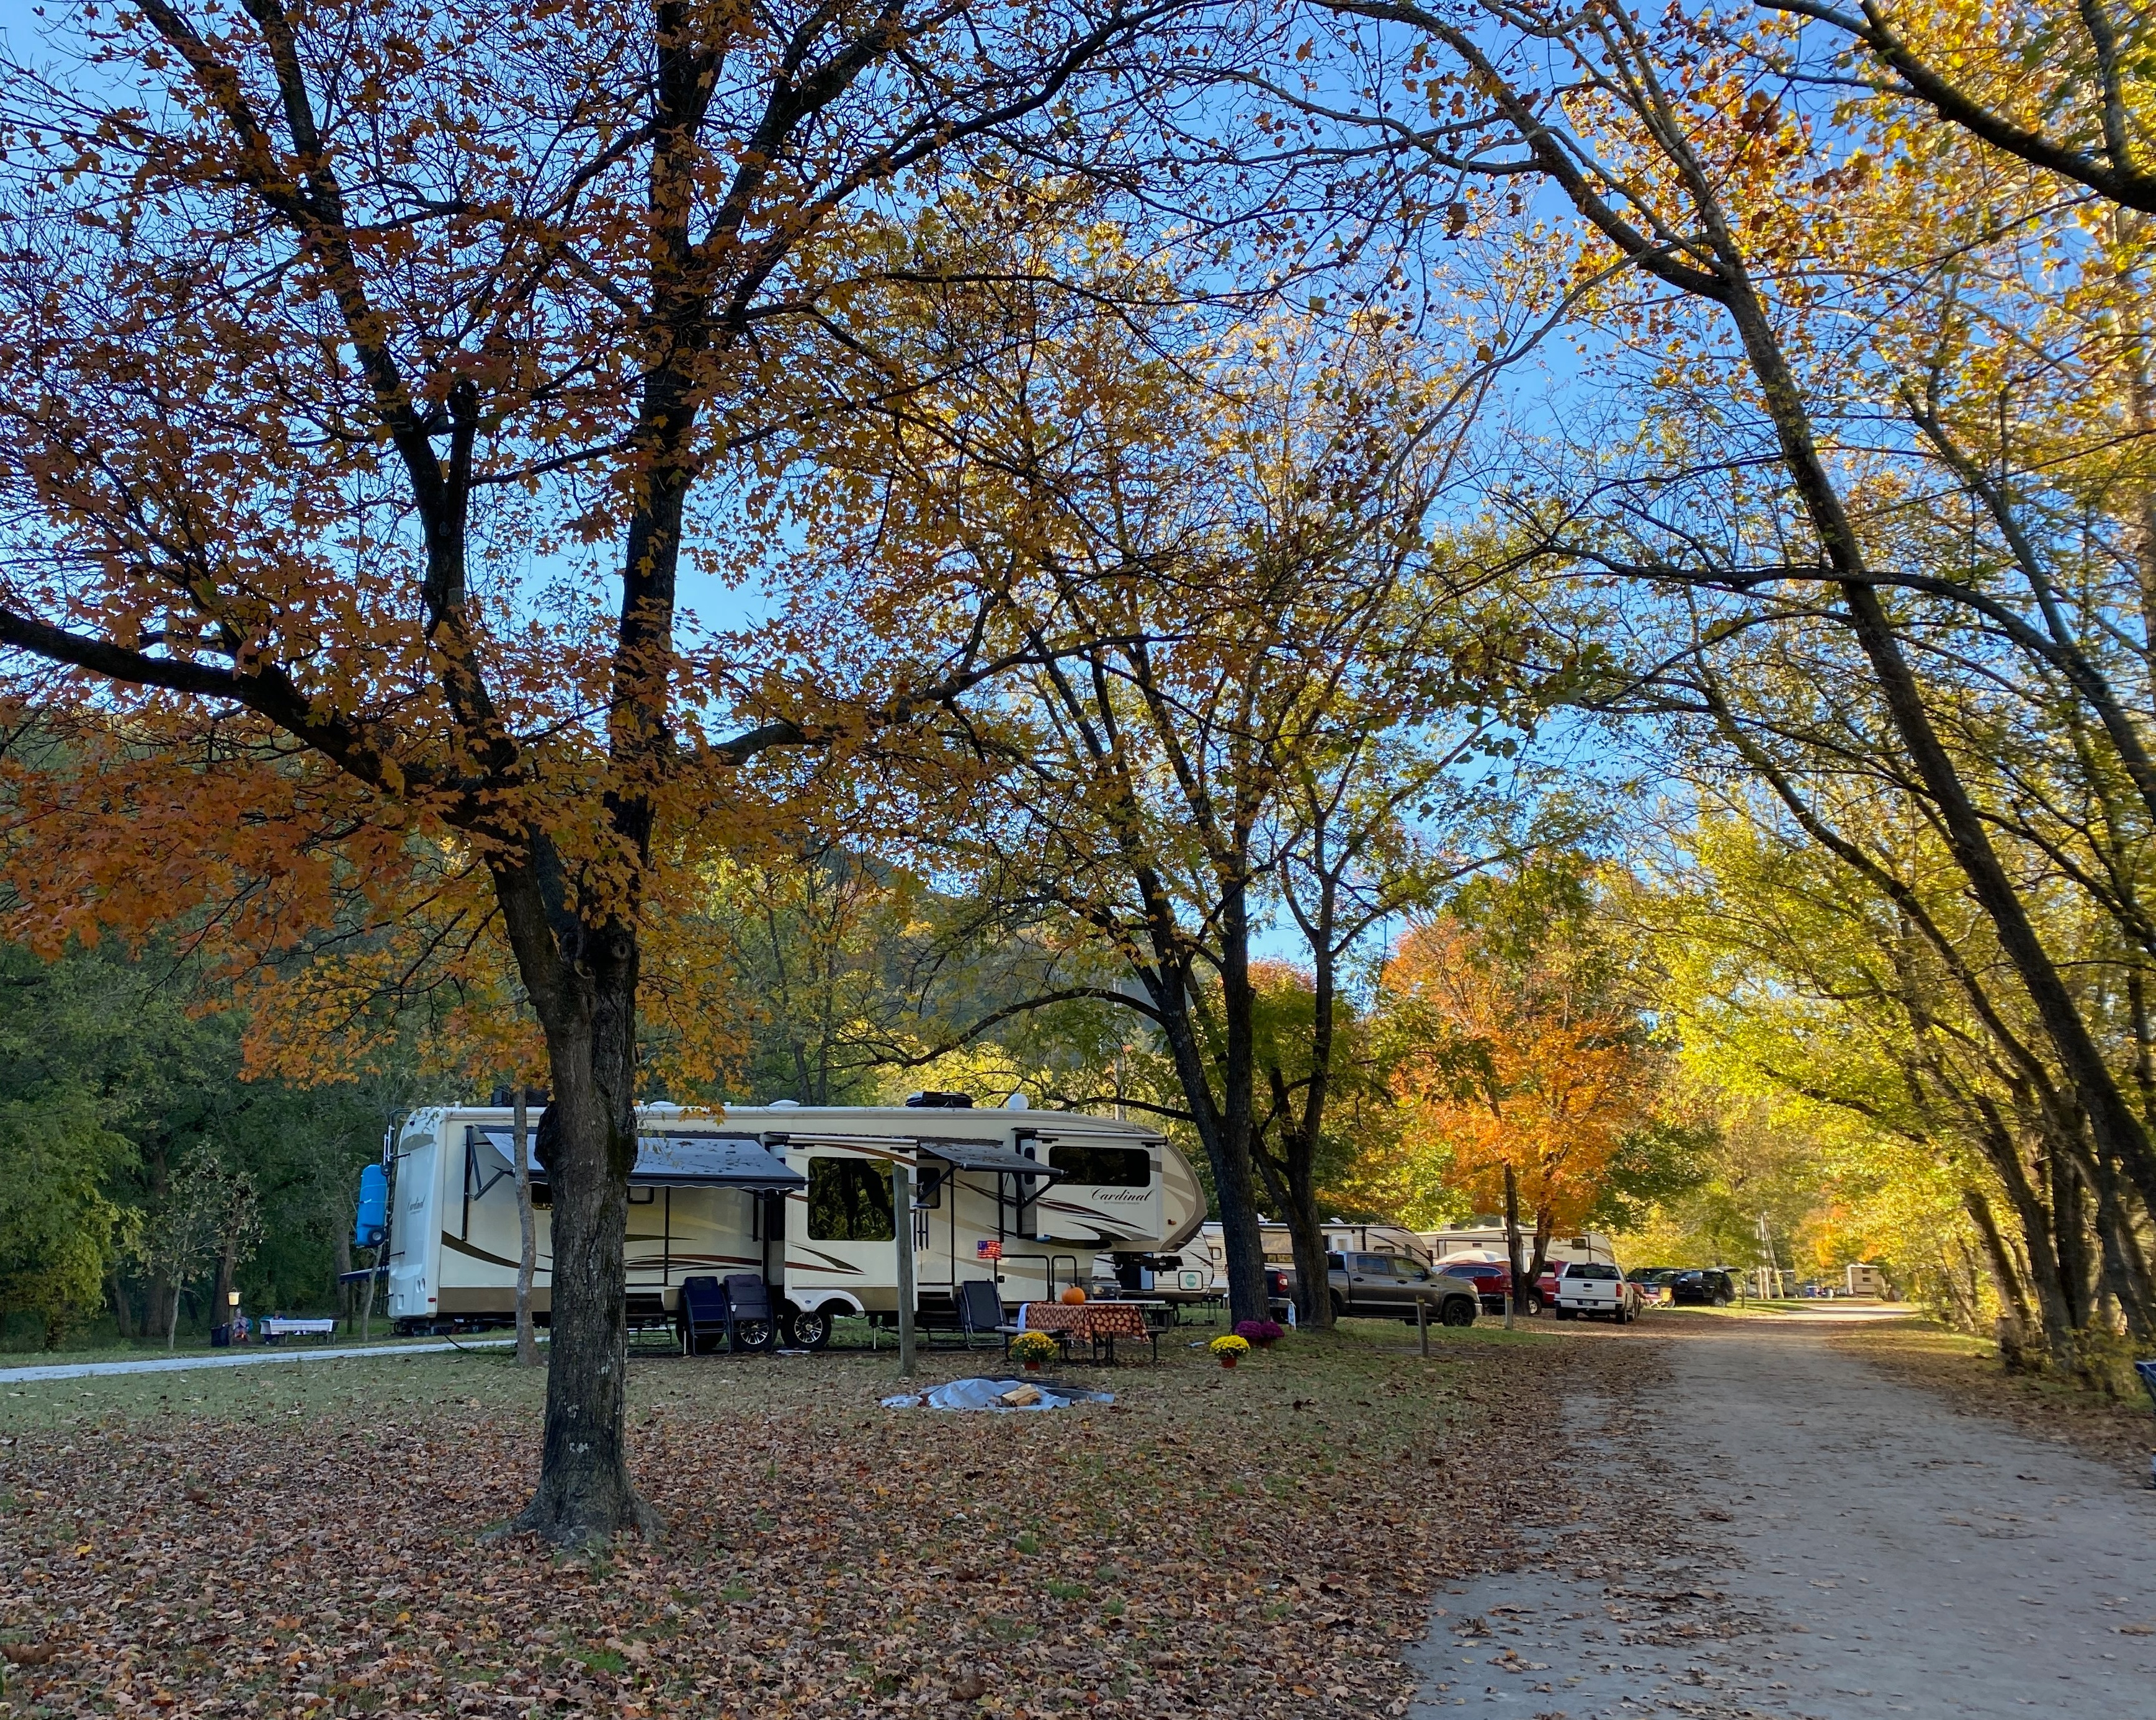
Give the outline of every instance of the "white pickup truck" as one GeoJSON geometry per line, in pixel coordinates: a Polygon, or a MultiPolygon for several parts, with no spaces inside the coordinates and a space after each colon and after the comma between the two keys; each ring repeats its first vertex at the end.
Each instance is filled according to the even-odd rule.
{"type": "Polygon", "coordinates": [[[1607,1262],[1573,1261],[1562,1264],[1556,1280],[1555,1312],[1559,1321],[1594,1316],[1607,1317],[1618,1323],[1628,1323],[1637,1317],[1641,1305],[1639,1288],[1627,1278],[1620,1266],[1607,1262]]]}

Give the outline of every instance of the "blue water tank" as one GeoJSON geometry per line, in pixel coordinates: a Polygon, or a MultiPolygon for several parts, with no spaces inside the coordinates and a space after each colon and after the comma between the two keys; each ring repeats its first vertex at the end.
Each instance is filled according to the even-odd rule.
{"type": "Polygon", "coordinates": [[[365,1248],[378,1247],[387,1240],[388,1187],[387,1173],[379,1163],[370,1163],[362,1169],[354,1230],[354,1245],[365,1248]]]}

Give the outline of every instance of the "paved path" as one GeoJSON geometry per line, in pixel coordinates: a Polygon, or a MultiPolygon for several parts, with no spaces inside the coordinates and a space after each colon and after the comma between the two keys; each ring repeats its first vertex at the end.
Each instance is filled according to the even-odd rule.
{"type": "Polygon", "coordinates": [[[2041,1713],[2089,1720],[2156,1720],[2156,1496],[2128,1473],[1946,1405],[1831,1346],[1815,1327],[1732,1321],[1651,1344],[1671,1380],[1612,1419],[1613,1404],[1584,1394],[1567,1405],[1570,1450],[1589,1494],[1588,1522],[1544,1532],[1537,1559],[1556,1565],[1493,1577],[1446,1594],[1421,1654],[1424,1689],[1415,1720],[1464,1712],[1537,1720],[1752,1716],[1952,1720],[2041,1713]],[[1650,1489],[1697,1533],[1689,1550],[1641,1525],[1628,1542],[1625,1513],[1650,1489]],[[1692,1623],[1661,1604],[1691,1590],[1692,1623]]]}
{"type": "Polygon", "coordinates": [[[362,1357],[412,1355],[453,1350],[497,1348],[515,1343],[512,1338],[349,1347],[271,1347],[117,1362],[41,1365],[0,1369],[0,1385],[21,1382],[154,1373],[279,1363],[314,1362],[362,1357]]]}

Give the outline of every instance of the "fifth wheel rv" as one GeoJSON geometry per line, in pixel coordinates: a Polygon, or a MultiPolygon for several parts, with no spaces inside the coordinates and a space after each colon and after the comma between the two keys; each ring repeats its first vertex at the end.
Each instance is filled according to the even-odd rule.
{"type": "MultiPolygon", "coordinates": [[[[911,1168],[916,1312],[950,1312],[966,1279],[993,1276],[1004,1302],[1051,1297],[1060,1287],[1164,1268],[1204,1217],[1201,1186],[1174,1145],[1134,1124],[1074,1113],[947,1107],[803,1107],[783,1105],[709,1113],[655,1105],[638,1112],[639,1150],[630,1182],[626,1262],[631,1314],[647,1319],[675,1312],[683,1277],[754,1272],[772,1286],[788,1343],[819,1348],[841,1314],[894,1320],[898,1303],[892,1167],[911,1168]]],[[[509,1111],[478,1106],[416,1112],[385,1145],[388,1315],[404,1332],[501,1323],[513,1315],[519,1245],[509,1111]]],[[[534,1168],[537,1241],[533,1307],[543,1322],[551,1298],[550,1192],[534,1168]]]]}

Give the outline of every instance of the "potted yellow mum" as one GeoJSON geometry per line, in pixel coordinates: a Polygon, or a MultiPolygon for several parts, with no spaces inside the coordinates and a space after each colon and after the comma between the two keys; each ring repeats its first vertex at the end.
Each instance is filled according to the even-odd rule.
{"type": "Polygon", "coordinates": [[[1250,1350],[1250,1345],[1245,1337],[1230,1333],[1217,1337],[1211,1341],[1209,1348],[1219,1358],[1223,1368],[1232,1369],[1250,1350]]]}

